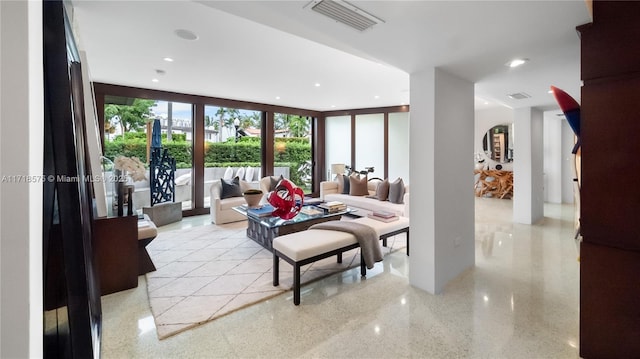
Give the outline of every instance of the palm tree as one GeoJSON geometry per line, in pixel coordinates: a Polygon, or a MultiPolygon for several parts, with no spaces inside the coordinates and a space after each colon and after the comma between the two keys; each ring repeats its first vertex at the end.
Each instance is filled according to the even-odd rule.
{"type": "Polygon", "coordinates": [[[292,116],[288,116],[288,122],[289,132],[292,137],[305,137],[309,136],[310,132],[310,122],[308,118],[302,116],[294,115],[292,116]]]}

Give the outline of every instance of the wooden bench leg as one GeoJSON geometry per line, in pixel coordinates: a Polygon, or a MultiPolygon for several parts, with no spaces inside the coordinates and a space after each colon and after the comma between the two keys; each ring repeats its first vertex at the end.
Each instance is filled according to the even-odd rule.
{"type": "Polygon", "coordinates": [[[274,286],[278,286],[279,284],[279,258],[274,252],[273,259],[273,284],[274,286]]]}
{"type": "Polygon", "coordinates": [[[293,285],[294,297],[294,305],[299,305],[300,303],[300,265],[296,263],[295,265],[294,263],[294,281],[293,285]]]}

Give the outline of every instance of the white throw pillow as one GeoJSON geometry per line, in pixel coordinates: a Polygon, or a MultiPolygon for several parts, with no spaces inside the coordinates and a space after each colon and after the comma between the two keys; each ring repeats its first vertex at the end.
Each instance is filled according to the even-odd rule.
{"type": "Polygon", "coordinates": [[[227,180],[231,180],[233,177],[233,169],[231,167],[227,167],[227,168],[223,176],[223,179],[227,180]]]}
{"type": "Polygon", "coordinates": [[[237,171],[236,173],[236,177],[241,178],[239,179],[244,179],[245,171],[244,167],[240,167],[237,171]]]}
{"type": "Polygon", "coordinates": [[[249,182],[253,181],[254,175],[254,168],[250,166],[249,165],[246,169],[245,176],[245,181],[249,182]]]}
{"type": "Polygon", "coordinates": [[[191,179],[191,172],[189,172],[180,176],[175,179],[175,184],[179,186],[180,185],[187,185],[190,183],[191,179]]]}

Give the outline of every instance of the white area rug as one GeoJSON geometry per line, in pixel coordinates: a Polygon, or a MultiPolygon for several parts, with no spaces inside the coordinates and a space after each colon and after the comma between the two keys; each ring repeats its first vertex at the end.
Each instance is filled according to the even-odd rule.
{"type": "MultiPolygon", "coordinates": [[[[154,318],[159,339],[163,339],[250,305],[267,299],[292,289],[292,268],[288,263],[281,261],[280,268],[280,286],[274,287],[272,283],[272,253],[246,237],[246,222],[238,222],[219,226],[211,224],[161,233],[157,237],[147,248],[158,271],[146,274],[150,305],[154,318]]],[[[359,265],[360,258],[358,249],[343,253],[343,263],[336,263],[336,257],[328,258],[303,267],[301,280],[303,284],[359,265]]],[[[406,247],[406,236],[400,235],[393,239],[389,239],[389,248],[383,248],[383,254],[406,247]]]]}

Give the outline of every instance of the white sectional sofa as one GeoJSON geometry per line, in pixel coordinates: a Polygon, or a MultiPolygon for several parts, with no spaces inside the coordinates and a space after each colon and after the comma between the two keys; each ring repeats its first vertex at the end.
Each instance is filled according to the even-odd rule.
{"type": "MultiPolygon", "coordinates": [[[[359,210],[354,214],[365,216],[374,211],[387,211],[395,213],[400,216],[409,217],[409,184],[405,185],[405,191],[402,204],[398,204],[387,201],[381,201],[375,198],[369,198],[366,196],[355,196],[339,193],[339,185],[337,181],[324,181],[320,183],[320,198],[325,201],[337,201],[345,203],[349,207],[359,210]]],[[[367,183],[369,195],[375,196],[377,185],[381,182],[377,180],[373,180],[367,183]]]]}

